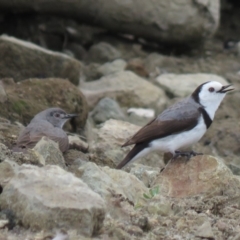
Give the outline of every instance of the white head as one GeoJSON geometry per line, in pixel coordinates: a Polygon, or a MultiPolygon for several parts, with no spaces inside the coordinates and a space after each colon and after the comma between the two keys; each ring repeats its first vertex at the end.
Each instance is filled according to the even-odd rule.
{"type": "Polygon", "coordinates": [[[209,117],[213,120],[215,113],[223,99],[226,95],[227,92],[233,90],[231,87],[229,90],[230,85],[223,86],[221,83],[215,81],[211,81],[202,84],[193,92],[192,96],[194,100],[203,106],[209,115],[209,117]]]}

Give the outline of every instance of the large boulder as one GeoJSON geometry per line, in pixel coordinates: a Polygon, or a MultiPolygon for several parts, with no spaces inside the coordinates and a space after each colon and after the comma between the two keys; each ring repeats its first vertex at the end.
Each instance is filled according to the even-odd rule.
{"type": "Polygon", "coordinates": [[[16,38],[5,36],[4,35],[0,37],[0,78],[13,78],[16,82],[24,80],[28,78],[48,78],[55,77],[60,78],[69,79],[73,84],[78,85],[82,69],[82,65],[79,61],[64,54],[54,52],[47,50],[29,42],[16,39],[16,38]]]}
{"type": "Polygon", "coordinates": [[[0,203],[1,209],[9,209],[13,211],[18,219],[21,219],[23,226],[28,227],[34,230],[48,230],[65,228],[65,229],[69,230],[73,229],[86,236],[91,236],[99,231],[102,226],[105,215],[105,204],[103,200],[98,194],[94,192],[83,182],[72,174],[65,171],[57,166],[46,166],[41,168],[29,165],[22,165],[19,169],[18,173],[14,176],[4,188],[0,198],[0,203]]]}
{"type": "Polygon", "coordinates": [[[231,191],[236,188],[240,189],[240,183],[239,178],[234,176],[230,170],[224,163],[221,159],[212,156],[206,155],[193,157],[187,162],[184,158],[173,161],[160,173],[154,184],[159,186],[161,193],[167,196],[178,198],[181,198],[199,195],[205,196],[212,195],[210,196],[217,195],[222,191],[228,191],[229,186],[231,186],[230,192],[231,191]]]}
{"type": "Polygon", "coordinates": [[[4,86],[7,96],[8,100],[2,104],[0,101],[0,115],[10,120],[16,120],[21,122],[26,126],[36,114],[50,107],[60,107],[69,113],[78,113],[79,115],[74,121],[75,128],[84,126],[88,113],[88,108],[86,100],[84,96],[78,88],[67,80],[55,78],[50,78],[46,79],[29,79],[16,83],[11,79],[3,79],[4,86]]]}
{"type": "Polygon", "coordinates": [[[82,85],[82,90],[87,99],[90,107],[94,107],[101,98],[106,97],[115,98],[121,106],[130,107],[148,107],[153,108],[158,110],[163,109],[166,103],[167,99],[164,91],[160,88],[152,84],[144,79],[129,71],[123,71],[105,76],[98,80],[99,81],[88,82],[82,85]]]}
{"type": "Polygon", "coordinates": [[[11,11],[14,12],[17,10],[21,12],[36,12],[44,14],[54,14],[66,16],[73,18],[108,29],[115,32],[129,33],[141,37],[157,41],[172,43],[187,43],[198,42],[215,32],[219,23],[220,0],[198,0],[193,2],[192,0],[177,0],[167,1],[163,0],[149,1],[140,0],[130,1],[124,1],[119,0],[111,1],[99,0],[101,1],[87,0],[79,0],[67,2],[62,1],[60,5],[57,0],[51,0],[46,4],[40,0],[30,1],[25,0],[13,1],[1,0],[0,7],[2,13],[11,11]]]}

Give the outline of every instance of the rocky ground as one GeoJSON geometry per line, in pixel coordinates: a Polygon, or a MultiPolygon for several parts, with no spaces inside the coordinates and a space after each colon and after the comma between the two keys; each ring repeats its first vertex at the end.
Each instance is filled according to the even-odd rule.
{"type": "MultiPolygon", "coordinates": [[[[128,28],[124,23],[118,31],[126,30],[129,34],[115,34],[112,29],[114,24],[124,21],[121,15],[115,15],[116,22],[107,25],[105,19],[91,27],[72,19],[42,15],[46,10],[40,6],[36,7],[38,14],[4,14],[1,19],[0,32],[7,35],[0,35],[0,236],[1,240],[45,239],[64,240],[68,239],[123,240],[141,239],[158,240],[198,239],[235,240],[240,239],[240,159],[240,127],[239,120],[240,54],[238,25],[240,9],[235,1],[221,1],[221,23],[216,12],[218,1],[213,1],[207,5],[207,1],[196,1],[196,5],[189,7],[189,15],[178,28],[186,30],[182,32],[177,43],[175,22],[165,22],[165,35],[159,33],[148,39],[144,38],[149,29],[142,33],[141,27],[130,34],[130,27],[138,26],[139,20],[128,28]],[[168,106],[179,99],[189,95],[198,85],[209,80],[215,80],[225,84],[232,83],[235,90],[227,95],[216,114],[214,122],[201,141],[193,146],[193,150],[205,153],[186,161],[183,157],[173,162],[165,168],[168,156],[154,153],[120,170],[114,169],[132,147],[121,148],[122,144],[141,127],[168,106]],[[65,129],[68,133],[71,148],[63,154],[59,150],[57,144],[46,138],[42,139],[36,146],[25,153],[13,152],[12,149],[20,132],[39,111],[56,105],[71,113],[79,113],[79,117],[65,125],[65,129]],[[195,7],[209,13],[200,12],[198,18],[202,24],[186,23],[195,7]],[[196,35],[205,27],[200,42],[190,36],[197,25],[196,35]],[[215,30],[219,23],[220,27],[213,38],[208,38],[215,30]],[[202,16],[206,16],[207,22],[202,22],[202,16]],[[165,43],[172,39],[171,46],[165,43]],[[161,43],[156,42],[156,37],[160,39],[161,43]]],[[[8,7],[6,2],[0,1],[0,6],[8,7]]],[[[23,4],[21,11],[25,12],[25,7],[33,8],[23,4]]],[[[15,5],[10,5],[9,13],[15,5]]],[[[62,5],[57,9],[62,13],[62,5]]]]}

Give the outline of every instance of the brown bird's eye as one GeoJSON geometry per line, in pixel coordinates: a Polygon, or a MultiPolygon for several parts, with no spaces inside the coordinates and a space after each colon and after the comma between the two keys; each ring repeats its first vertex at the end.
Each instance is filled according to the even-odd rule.
{"type": "Polygon", "coordinates": [[[211,86],[208,90],[210,91],[208,92],[214,92],[215,89],[212,87],[211,86]]]}
{"type": "Polygon", "coordinates": [[[59,115],[58,113],[54,116],[59,117],[60,117],[60,113],[59,115]]]}

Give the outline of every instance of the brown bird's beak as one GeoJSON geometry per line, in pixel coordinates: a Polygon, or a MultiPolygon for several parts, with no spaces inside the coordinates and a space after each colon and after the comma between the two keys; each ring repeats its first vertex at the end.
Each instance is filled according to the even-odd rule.
{"type": "Polygon", "coordinates": [[[80,114],[67,114],[62,118],[67,119],[73,118],[78,116],[80,114]]]}
{"type": "Polygon", "coordinates": [[[217,92],[220,93],[226,93],[226,92],[234,90],[234,88],[226,89],[229,88],[231,85],[232,87],[232,84],[228,84],[230,85],[222,86],[222,88],[217,92]]]}

